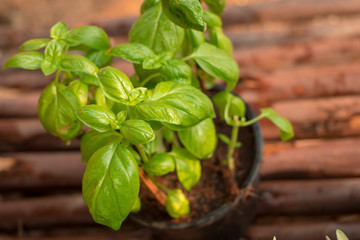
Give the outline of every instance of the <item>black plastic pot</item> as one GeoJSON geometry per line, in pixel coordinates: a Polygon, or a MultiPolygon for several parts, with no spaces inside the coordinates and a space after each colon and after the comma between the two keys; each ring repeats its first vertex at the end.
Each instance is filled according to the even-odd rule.
{"type": "MultiPolygon", "coordinates": [[[[152,229],[155,237],[155,239],[172,240],[231,240],[239,239],[242,235],[246,227],[250,224],[254,217],[257,203],[257,198],[251,195],[244,197],[245,192],[242,192],[236,199],[234,202],[224,204],[219,208],[211,212],[205,216],[191,222],[176,223],[147,220],[138,215],[132,215],[132,219],[141,224],[152,229]]],[[[257,192],[260,175],[260,171],[262,159],[263,146],[263,142],[259,124],[256,123],[248,127],[247,131],[252,132],[252,143],[251,141],[253,151],[252,155],[250,171],[245,180],[238,185],[243,189],[250,189],[254,192],[257,192]]],[[[254,114],[251,109],[247,106],[246,117],[250,119],[254,118],[254,114]]],[[[240,129],[239,135],[243,133],[240,129]]]]}

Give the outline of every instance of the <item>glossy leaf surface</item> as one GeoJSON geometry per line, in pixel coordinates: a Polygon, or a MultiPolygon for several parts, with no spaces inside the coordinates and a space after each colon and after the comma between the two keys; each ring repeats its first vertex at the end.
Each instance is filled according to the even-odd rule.
{"type": "Polygon", "coordinates": [[[134,158],[128,150],[116,143],[112,143],[101,148],[94,153],[87,164],[82,183],[83,194],[83,198],[91,213],[95,222],[108,226],[115,230],[119,229],[121,224],[130,212],[137,199],[139,192],[139,177],[138,166],[134,158]]]}
{"type": "Polygon", "coordinates": [[[96,74],[99,70],[97,66],[87,58],[80,55],[67,55],[62,59],[60,64],[60,68],[62,71],[77,72],[82,72],[94,76],[92,77],[96,77],[96,74]]]}
{"type": "Polygon", "coordinates": [[[164,11],[167,17],[176,24],[184,28],[189,28],[194,29],[200,31],[205,31],[206,27],[203,18],[203,13],[200,1],[196,0],[161,0],[164,11]]]}
{"type": "Polygon", "coordinates": [[[112,129],[112,125],[116,127],[116,118],[113,112],[112,112],[105,107],[97,105],[88,105],[81,108],[77,111],[77,116],[80,120],[81,121],[88,126],[100,132],[104,132],[108,131],[112,129]]]}
{"type": "Polygon", "coordinates": [[[41,49],[47,47],[45,46],[49,43],[50,39],[46,38],[41,38],[43,39],[35,39],[29,40],[25,42],[19,47],[19,51],[32,51],[41,49]]]}
{"type": "Polygon", "coordinates": [[[93,62],[96,66],[100,67],[104,67],[110,65],[112,61],[112,56],[107,54],[107,50],[102,49],[98,50],[96,49],[92,49],[94,50],[91,50],[86,53],[86,57],[93,62]]]}
{"type": "Polygon", "coordinates": [[[192,70],[191,70],[190,66],[183,62],[183,61],[175,59],[171,59],[171,60],[166,61],[164,65],[160,69],[163,74],[164,79],[167,81],[175,81],[180,83],[189,84],[191,83],[192,70]]]}
{"type": "Polygon", "coordinates": [[[142,167],[146,172],[152,175],[159,176],[165,175],[170,172],[173,172],[175,169],[175,163],[174,159],[171,155],[171,154],[164,152],[155,155],[147,162],[146,162],[142,167]]]}
{"type": "Polygon", "coordinates": [[[178,135],[181,142],[186,148],[187,150],[195,156],[200,159],[204,159],[210,157],[216,148],[217,143],[217,139],[215,126],[211,118],[209,118],[204,120],[198,124],[194,126],[178,132],[178,135]]]}
{"type": "Polygon", "coordinates": [[[70,46],[76,46],[82,44],[88,47],[95,49],[106,49],[110,48],[110,42],[108,37],[104,30],[98,27],[94,26],[80,26],[82,27],[77,27],[70,30],[67,36],[67,41],[70,46]]]}
{"type": "Polygon", "coordinates": [[[223,80],[229,82],[236,82],[239,77],[239,69],[237,63],[231,58],[222,50],[208,43],[204,43],[191,55],[200,66],[201,68],[212,76],[223,80]]]}
{"type": "Polygon", "coordinates": [[[125,121],[121,124],[120,131],[123,135],[126,140],[133,144],[144,144],[154,139],[155,137],[153,130],[150,125],[146,122],[142,120],[138,119],[133,119],[125,121]]]}
{"type": "Polygon", "coordinates": [[[80,107],[79,101],[75,95],[72,90],[54,81],[44,89],[39,99],[38,106],[39,119],[46,130],[52,134],[59,137],[64,141],[68,141],[80,134],[82,124],[78,120],[76,116],[76,112],[80,107]]]}
{"type": "Polygon", "coordinates": [[[50,34],[51,38],[56,39],[65,39],[68,32],[68,28],[67,26],[64,22],[60,21],[53,26],[52,27],[50,31],[50,34]]]}
{"type": "Polygon", "coordinates": [[[62,46],[60,42],[56,40],[51,40],[47,45],[45,49],[44,58],[44,59],[41,64],[41,69],[43,73],[47,76],[51,74],[57,70],[59,66],[60,62],[62,58],[62,46]]]}
{"type": "Polygon", "coordinates": [[[132,27],[129,34],[129,38],[131,43],[140,43],[146,46],[151,49],[157,54],[164,52],[171,52],[173,56],[179,49],[183,41],[184,35],[184,29],[178,26],[168,19],[163,12],[161,4],[158,3],[146,10],[137,20],[132,27]]]}
{"type": "Polygon", "coordinates": [[[294,135],[292,126],[290,122],[286,119],[278,115],[273,109],[269,108],[262,108],[264,109],[260,109],[261,113],[278,127],[280,131],[282,141],[286,141],[292,138],[293,138],[294,135]]]}
{"type": "Polygon", "coordinates": [[[31,70],[39,69],[41,66],[41,62],[43,61],[44,57],[42,53],[33,51],[27,51],[29,52],[25,52],[19,53],[8,59],[4,65],[3,64],[2,70],[4,70],[8,68],[20,68],[24,69],[31,70]]]}
{"type": "Polygon", "coordinates": [[[201,175],[201,165],[199,160],[195,158],[192,154],[185,149],[183,148],[174,147],[171,153],[175,160],[177,175],[180,182],[183,185],[185,189],[189,191],[200,179],[201,175]]]}
{"type": "Polygon", "coordinates": [[[88,96],[88,86],[80,81],[81,80],[74,80],[69,84],[69,88],[74,92],[78,99],[80,104],[80,106],[84,106],[87,104],[88,96]]]}
{"type": "Polygon", "coordinates": [[[139,43],[124,43],[126,44],[121,44],[114,47],[109,50],[108,53],[109,54],[113,56],[119,57],[136,64],[142,64],[143,60],[148,57],[153,56],[155,55],[153,51],[151,49],[144,45],[139,43]]]}
{"type": "Polygon", "coordinates": [[[223,11],[225,8],[226,4],[226,0],[204,0],[204,1],[208,6],[212,12],[213,12],[219,16],[221,16],[223,11]]]}

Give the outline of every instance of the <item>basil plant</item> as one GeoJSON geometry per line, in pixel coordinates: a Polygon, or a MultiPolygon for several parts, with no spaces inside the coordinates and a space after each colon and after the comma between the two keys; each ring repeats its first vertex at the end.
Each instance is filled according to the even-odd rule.
{"type": "Polygon", "coordinates": [[[237,140],[238,127],[247,126],[264,117],[268,118],[279,127],[283,141],[289,139],[293,136],[290,123],[278,115],[271,109],[263,109],[257,118],[251,120],[245,119],[245,105],[241,99],[231,94],[239,77],[238,64],[232,59],[232,44],[222,31],[222,24],[220,16],[225,6],[225,0],[203,0],[209,10],[203,10],[200,0],[145,0],[141,7],[141,14],[132,27],[129,33],[129,43],[111,46],[108,35],[101,28],[94,26],[83,26],[69,29],[64,22],[56,23],[51,29],[49,38],[29,40],[20,46],[20,52],[5,63],[3,69],[14,67],[32,70],[39,69],[47,76],[53,74],[54,80],[43,90],[38,103],[38,114],[43,127],[50,133],[67,142],[80,135],[84,129],[89,129],[82,135],[81,142],[82,161],[87,163],[82,183],[83,198],[95,221],[117,230],[131,211],[138,211],[142,205],[139,196],[140,180],[150,182],[161,194],[164,206],[171,217],[178,218],[190,213],[189,203],[183,191],[189,191],[201,178],[201,160],[209,158],[215,150],[218,138],[229,145],[228,154],[224,160],[229,166],[230,170],[234,170],[233,150],[241,145],[237,140]],[[184,189],[170,189],[155,180],[154,176],[162,176],[175,171],[184,189]],[[232,136],[217,135],[214,123],[215,114],[213,103],[218,107],[220,118],[233,128],[232,136]],[[136,73],[129,78],[122,71],[111,66],[114,56],[132,62],[136,73]],[[227,85],[226,90],[218,93],[211,100],[204,92],[214,84],[215,79],[222,79],[227,85]],[[90,128],[82,128],[84,124],[90,128]]]}

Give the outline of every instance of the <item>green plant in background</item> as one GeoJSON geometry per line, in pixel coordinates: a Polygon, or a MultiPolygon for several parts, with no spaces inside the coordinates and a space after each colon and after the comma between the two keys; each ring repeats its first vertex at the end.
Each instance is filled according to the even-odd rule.
{"type": "Polygon", "coordinates": [[[108,36],[102,29],[95,26],[85,26],[69,29],[64,22],[57,23],[50,29],[50,38],[29,40],[20,46],[20,53],[9,59],[2,69],[14,67],[32,70],[40,68],[45,75],[55,74],[54,80],[43,91],[38,103],[39,120],[47,131],[67,142],[82,134],[83,123],[91,128],[82,136],[81,143],[82,161],[87,163],[82,185],[84,199],[95,221],[115,229],[119,229],[123,221],[131,211],[138,211],[141,206],[139,195],[140,180],[150,180],[166,198],[166,209],[171,217],[177,218],[189,214],[189,203],[181,189],[169,189],[155,180],[153,176],[162,176],[175,171],[182,186],[188,192],[201,178],[201,159],[209,158],[216,149],[218,138],[228,144],[228,153],[223,162],[228,164],[231,171],[235,170],[233,155],[235,148],[242,146],[237,140],[239,127],[247,126],[262,118],[269,118],[280,130],[282,140],[289,140],[293,135],[291,124],[271,109],[261,109],[261,114],[254,119],[245,119],[245,105],[241,99],[230,93],[238,82],[239,72],[237,64],[232,58],[232,44],[222,31],[221,13],[225,6],[225,0],[203,0],[211,11],[203,10],[199,0],[145,0],[141,7],[141,15],[133,25],[129,34],[130,43],[111,46],[108,36]],[[114,56],[133,62],[136,73],[129,78],[121,71],[110,66],[114,56]],[[217,134],[214,123],[215,114],[213,103],[218,107],[220,118],[233,128],[231,136],[217,134]],[[211,100],[205,93],[214,83],[215,78],[225,81],[227,85],[226,90],[218,93],[211,100]],[[38,51],[44,48],[44,53],[38,51]]]}

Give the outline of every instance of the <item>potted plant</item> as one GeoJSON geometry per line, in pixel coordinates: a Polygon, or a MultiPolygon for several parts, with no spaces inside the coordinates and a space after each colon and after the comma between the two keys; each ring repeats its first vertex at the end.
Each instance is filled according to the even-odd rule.
{"type": "MultiPolygon", "coordinates": [[[[33,70],[40,68],[45,75],[54,74],[54,80],[43,90],[38,103],[38,112],[41,123],[48,132],[68,142],[82,134],[83,124],[89,127],[81,139],[82,160],[88,164],[82,181],[83,197],[95,221],[117,230],[131,211],[136,212],[142,207],[139,195],[141,181],[145,198],[157,199],[153,212],[161,211],[169,214],[169,219],[148,222],[146,214],[142,217],[135,217],[137,221],[162,230],[166,238],[177,238],[167,234],[179,230],[186,235],[185,229],[192,229],[189,233],[194,237],[218,239],[219,235],[208,230],[224,231],[224,223],[234,228],[233,224],[243,223],[243,219],[229,220],[228,215],[234,215],[232,206],[239,205],[245,209],[251,206],[243,200],[247,194],[246,189],[258,179],[261,151],[261,136],[257,125],[249,126],[262,118],[269,118],[280,130],[282,140],[289,140],[293,135],[291,124],[269,108],[261,109],[261,114],[255,117],[242,100],[231,92],[238,82],[239,72],[237,64],[232,58],[232,44],[222,31],[221,15],[225,5],[224,0],[203,0],[208,10],[204,10],[199,0],[145,0],[141,7],[141,15],[134,24],[129,34],[130,43],[111,46],[108,36],[102,29],[95,26],[81,26],[69,30],[64,22],[57,23],[50,29],[50,38],[29,40],[20,46],[20,53],[10,58],[2,68],[16,67],[33,70]],[[187,196],[191,196],[191,189],[201,180],[202,168],[209,161],[209,169],[217,168],[212,172],[226,182],[225,192],[231,189],[230,202],[226,204],[215,199],[218,209],[209,208],[196,219],[186,217],[190,211],[190,204],[187,196]],[[133,62],[136,73],[130,77],[110,65],[114,56],[133,62]],[[249,151],[253,159],[245,166],[240,166],[244,160],[234,157],[249,151]],[[226,89],[208,90],[214,86],[215,79],[222,79],[226,84],[226,89]],[[194,233],[195,223],[205,226],[207,233],[194,233]],[[221,151],[216,150],[218,145],[223,147],[221,151]],[[260,145],[253,147],[255,141],[260,145]]],[[[214,179],[219,182],[217,176],[203,176],[202,179],[214,179]]],[[[234,234],[229,232],[220,234],[225,238],[234,234]]],[[[234,237],[241,231],[237,229],[234,237]]]]}

